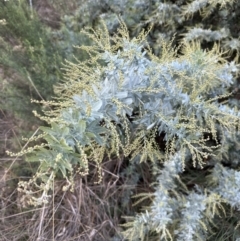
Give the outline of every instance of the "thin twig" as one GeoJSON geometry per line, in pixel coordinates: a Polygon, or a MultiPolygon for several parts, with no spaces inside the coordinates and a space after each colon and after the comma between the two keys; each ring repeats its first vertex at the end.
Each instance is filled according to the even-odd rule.
{"type": "MultiPolygon", "coordinates": [[[[16,159],[17,161],[19,157],[17,157],[19,156],[15,157],[8,169],[6,170],[3,176],[0,181],[0,182],[5,179],[6,174],[7,174],[12,167],[16,161],[16,159]]],[[[29,142],[28,140],[21,150],[21,152],[26,148],[29,142]]],[[[37,129],[30,138],[30,139],[36,135],[39,129],[38,127],[37,129]]]]}

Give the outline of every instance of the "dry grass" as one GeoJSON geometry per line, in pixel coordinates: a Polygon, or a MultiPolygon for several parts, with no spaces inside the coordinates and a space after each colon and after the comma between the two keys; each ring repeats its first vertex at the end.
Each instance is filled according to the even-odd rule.
{"type": "MultiPolygon", "coordinates": [[[[75,184],[73,192],[69,191],[63,192],[62,187],[66,184],[62,181],[56,181],[51,201],[43,207],[35,208],[23,208],[22,201],[23,197],[18,194],[16,190],[17,185],[10,173],[6,175],[6,179],[1,182],[2,187],[0,219],[0,240],[5,241],[9,240],[16,241],[54,240],[59,241],[100,241],[113,240],[114,236],[118,240],[122,240],[120,232],[121,231],[120,224],[125,221],[120,217],[131,213],[128,211],[133,209],[131,199],[125,208],[121,200],[127,192],[134,189],[131,185],[124,184],[117,174],[121,168],[123,160],[110,160],[105,162],[105,166],[112,171],[104,169],[105,174],[101,183],[97,184],[94,183],[98,177],[97,169],[92,165],[91,174],[87,177],[83,178],[76,174],[74,180],[75,184]]],[[[142,181],[135,189],[134,193],[141,192],[149,190],[149,186],[142,181]]],[[[147,180],[151,176],[145,176],[147,180]]]]}

